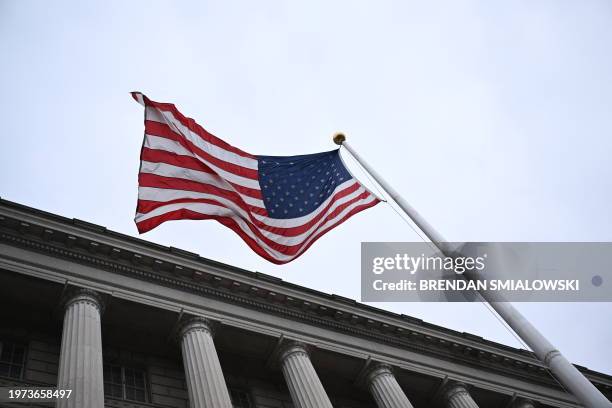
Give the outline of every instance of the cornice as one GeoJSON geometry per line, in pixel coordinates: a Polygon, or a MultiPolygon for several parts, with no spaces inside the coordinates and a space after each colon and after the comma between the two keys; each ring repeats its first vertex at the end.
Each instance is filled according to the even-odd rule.
{"type": "MultiPolygon", "coordinates": [[[[444,332],[439,336],[427,334],[408,326],[418,324],[419,320],[408,317],[407,325],[395,325],[356,313],[348,313],[340,306],[351,300],[339,297],[339,308],[320,304],[278,291],[271,291],[263,286],[270,279],[263,279],[261,286],[213,273],[204,265],[200,268],[193,268],[163,259],[153,258],[134,251],[129,251],[77,234],[71,234],[60,230],[22,221],[17,218],[0,215],[0,242],[62,259],[162,285],[231,303],[294,320],[359,337],[464,364],[552,386],[557,386],[544,366],[529,352],[486,341],[482,349],[475,344],[480,337],[467,334],[467,342],[450,340],[444,332]],[[499,353],[489,351],[492,345],[499,346],[499,353]],[[517,357],[507,355],[511,353],[517,357]]],[[[605,375],[593,372],[589,373],[609,379],[605,375]]]]}

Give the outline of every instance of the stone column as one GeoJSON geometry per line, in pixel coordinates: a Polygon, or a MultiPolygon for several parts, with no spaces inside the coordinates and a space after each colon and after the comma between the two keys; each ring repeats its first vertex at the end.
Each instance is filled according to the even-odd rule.
{"type": "Polygon", "coordinates": [[[97,408],[104,408],[104,391],[101,334],[101,317],[102,304],[100,296],[94,291],[86,289],[77,289],[69,293],[64,303],[64,318],[60,357],[59,362],[58,389],[72,389],[70,399],[58,399],[56,404],[57,408],[80,408],[84,407],[97,408]]]}
{"type": "Polygon", "coordinates": [[[511,408],[535,408],[535,406],[534,402],[528,399],[522,398],[518,398],[512,403],[511,408]]]}
{"type": "Polygon", "coordinates": [[[213,340],[213,332],[210,321],[199,316],[186,320],[180,331],[181,345],[190,403],[190,408],[233,408],[213,340]]]}
{"type": "Polygon", "coordinates": [[[332,405],[310,360],[309,354],[305,345],[297,342],[291,342],[279,354],[282,371],[290,392],[293,403],[296,408],[332,408],[332,405]]]}
{"type": "Polygon", "coordinates": [[[401,388],[394,375],[390,366],[385,364],[375,364],[366,375],[366,381],[369,389],[378,407],[379,408],[413,408],[413,407],[401,388]]]}
{"type": "Polygon", "coordinates": [[[443,403],[445,407],[450,408],[478,408],[478,406],[469,393],[464,383],[453,383],[446,387],[442,394],[443,403]]]}

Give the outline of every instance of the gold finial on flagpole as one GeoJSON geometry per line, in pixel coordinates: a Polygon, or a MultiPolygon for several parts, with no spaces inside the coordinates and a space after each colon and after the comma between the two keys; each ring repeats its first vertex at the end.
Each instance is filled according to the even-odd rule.
{"type": "Polygon", "coordinates": [[[342,133],[336,133],[333,137],[333,139],[334,143],[341,146],[346,139],[346,136],[342,133]]]}

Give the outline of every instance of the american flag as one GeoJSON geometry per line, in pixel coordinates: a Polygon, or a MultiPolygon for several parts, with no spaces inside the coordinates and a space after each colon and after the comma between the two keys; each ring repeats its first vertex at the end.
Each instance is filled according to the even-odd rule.
{"type": "Polygon", "coordinates": [[[257,254],[276,264],[287,263],[304,253],[317,239],[355,214],[377,204],[380,200],[365,188],[345,167],[338,150],[298,156],[266,156],[249,154],[212,135],[190,118],[181,114],[173,104],[155,102],[138,92],[132,92],[133,98],[145,108],[145,131],[139,175],[138,201],[135,220],[139,233],[145,233],[166,221],[184,219],[199,220],[210,219],[215,220],[236,232],[257,254]]]}

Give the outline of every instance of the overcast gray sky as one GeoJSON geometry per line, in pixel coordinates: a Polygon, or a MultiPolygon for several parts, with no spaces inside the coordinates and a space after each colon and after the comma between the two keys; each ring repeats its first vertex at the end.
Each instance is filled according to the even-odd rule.
{"type": "MultiPolygon", "coordinates": [[[[405,1],[211,2],[129,1],[78,2],[0,0],[0,114],[3,126],[0,154],[0,197],[70,217],[84,219],[130,235],[137,235],[133,220],[137,190],[138,157],[143,133],[143,110],[127,93],[138,89],[154,100],[175,103],[182,112],[230,143],[254,154],[289,155],[331,150],[331,133],[345,131],[353,145],[444,235],[452,241],[612,241],[612,169],[612,3],[608,1],[483,1],[413,2],[405,1]]],[[[144,239],[197,252],[202,256],[274,275],[303,286],[360,299],[359,252],[361,241],[408,241],[420,239],[387,205],[381,204],[360,214],[319,240],[304,256],[286,266],[275,266],[259,258],[231,231],[212,221],[170,222],[144,235],[144,239]]],[[[573,304],[516,304],[573,362],[612,374],[612,304],[573,304]]],[[[376,306],[515,346],[517,342],[481,304],[394,303],[376,306]]]]}

